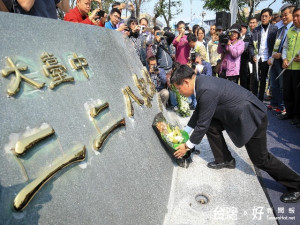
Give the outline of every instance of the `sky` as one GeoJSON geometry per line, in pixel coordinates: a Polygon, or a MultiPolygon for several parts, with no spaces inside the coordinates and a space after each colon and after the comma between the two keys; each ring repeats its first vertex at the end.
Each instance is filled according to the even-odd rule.
{"type": "MultiPolygon", "coordinates": [[[[198,17],[201,21],[203,17],[199,16],[204,12],[206,13],[204,20],[216,19],[215,18],[215,12],[210,11],[206,10],[203,9],[204,2],[201,0],[192,0],[192,5],[190,0],[182,0],[182,2],[183,12],[179,14],[172,20],[171,24],[178,21],[182,20],[185,22],[190,22],[191,20],[191,16],[196,17],[198,17]]],[[[158,1],[156,0],[151,0],[147,3],[144,3],[144,4],[141,10],[142,13],[148,13],[153,16],[153,12],[154,4],[158,1]]],[[[256,10],[260,10],[267,7],[274,0],[264,0],[257,6],[256,10]]],[[[282,5],[282,0],[276,0],[276,2],[269,7],[272,8],[274,12],[278,12],[280,8],[283,4],[282,5]]],[[[158,18],[161,22],[165,23],[163,18],[161,17],[159,18],[158,18]]]]}

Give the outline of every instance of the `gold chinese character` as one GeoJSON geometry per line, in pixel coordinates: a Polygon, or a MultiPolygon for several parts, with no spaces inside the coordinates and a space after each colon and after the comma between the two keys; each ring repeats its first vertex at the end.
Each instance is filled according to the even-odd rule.
{"type": "Polygon", "coordinates": [[[19,67],[16,66],[10,57],[7,57],[7,63],[9,67],[9,68],[6,69],[2,69],[2,76],[5,77],[12,73],[15,73],[16,77],[16,79],[13,79],[9,85],[7,89],[7,92],[9,96],[13,96],[14,95],[18,92],[20,84],[22,79],[29,84],[39,89],[41,89],[44,85],[46,83],[39,83],[23,75],[22,75],[20,71],[25,71],[27,70],[27,66],[19,67]]]}
{"type": "Polygon", "coordinates": [[[53,55],[46,52],[43,52],[41,58],[41,59],[45,65],[44,65],[43,69],[44,73],[47,77],[51,76],[52,80],[49,87],[51,88],[49,89],[54,89],[56,86],[64,82],[72,82],[74,81],[74,77],[68,76],[67,72],[67,68],[63,65],[59,64],[57,60],[53,55]]]}
{"type": "Polygon", "coordinates": [[[139,98],[134,94],[129,86],[128,86],[123,89],[122,88],[123,96],[124,94],[126,104],[127,112],[128,117],[133,117],[134,115],[134,109],[132,103],[131,98],[140,106],[142,106],[144,104],[144,100],[143,100],[139,98]]]}
{"type": "Polygon", "coordinates": [[[126,122],[124,118],[121,119],[109,126],[109,127],[105,132],[101,132],[101,131],[96,122],[94,118],[95,117],[101,113],[99,112],[101,112],[109,107],[109,105],[106,101],[105,103],[98,106],[94,107],[89,110],[89,114],[91,115],[93,123],[99,134],[97,138],[94,140],[93,144],[94,150],[100,150],[100,149],[107,138],[114,130],[122,126],[126,126],[126,122]]]}
{"type": "Polygon", "coordinates": [[[86,59],[82,57],[78,57],[78,56],[74,51],[73,56],[74,58],[70,60],[70,63],[73,69],[77,70],[82,69],[82,71],[84,75],[88,80],[89,76],[86,70],[85,71],[85,67],[89,66],[88,65],[88,63],[86,59]]]}
{"type": "Polygon", "coordinates": [[[66,155],[65,155],[55,162],[53,164],[49,169],[45,171],[37,178],[23,188],[16,196],[14,200],[13,206],[16,211],[22,211],[29,203],[40,189],[59,171],[64,168],[76,162],[84,160],[86,155],[86,150],[85,146],[79,146],[71,152],[66,155]]]}

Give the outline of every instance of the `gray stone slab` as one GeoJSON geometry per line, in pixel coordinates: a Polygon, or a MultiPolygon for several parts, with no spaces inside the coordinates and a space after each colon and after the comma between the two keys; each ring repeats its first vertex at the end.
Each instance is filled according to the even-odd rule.
{"type": "Polygon", "coordinates": [[[18,65],[27,64],[29,69],[22,74],[40,82],[45,82],[47,87],[37,90],[23,81],[19,93],[14,97],[7,97],[6,88],[15,75],[0,78],[0,122],[1,126],[0,145],[0,224],[162,224],[166,214],[173,169],[173,164],[163,149],[151,127],[154,116],[159,112],[156,94],[152,102],[153,108],[141,107],[134,103],[135,113],[134,120],[127,117],[125,101],[121,89],[129,85],[136,94],[140,96],[132,78],[133,72],[142,78],[142,66],[128,39],[124,39],[121,33],[97,27],[35,17],[11,14],[0,12],[1,41],[0,46],[0,69],[6,68],[5,56],[10,56],[18,65]],[[12,211],[12,203],[16,194],[27,184],[19,166],[10,150],[20,135],[31,132],[33,128],[39,128],[43,123],[50,124],[55,130],[55,136],[47,139],[32,149],[21,160],[31,181],[52,165],[55,159],[62,157],[77,144],[87,145],[87,157],[84,162],[75,164],[57,173],[37,194],[21,214],[12,211]],[[113,122],[123,117],[126,119],[126,127],[117,130],[108,139],[98,154],[92,148],[93,139],[97,136],[97,131],[89,117],[85,106],[94,101],[109,102],[110,108],[96,118],[97,124],[103,129],[113,122]],[[62,64],[67,67],[69,75],[74,76],[75,80],[73,84],[66,83],[52,90],[48,88],[50,80],[43,75],[40,57],[44,51],[54,54],[62,64]],[[69,59],[73,52],[86,58],[89,64],[90,80],[85,79],[82,73],[72,69],[69,63],[69,59]]]}

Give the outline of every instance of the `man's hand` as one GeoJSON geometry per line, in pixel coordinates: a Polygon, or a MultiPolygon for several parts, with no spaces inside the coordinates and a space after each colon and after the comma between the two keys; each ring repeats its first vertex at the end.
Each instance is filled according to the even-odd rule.
{"type": "Polygon", "coordinates": [[[288,68],[288,61],[289,60],[285,59],[284,58],[282,66],[284,69],[288,68]]]}
{"type": "Polygon", "coordinates": [[[127,24],[122,23],[124,24],[121,24],[117,30],[120,31],[122,31],[129,28],[125,25],[127,24]]]}
{"type": "Polygon", "coordinates": [[[281,53],[275,53],[271,56],[275,59],[280,59],[281,57],[281,53]]]}
{"type": "Polygon", "coordinates": [[[189,149],[187,149],[185,144],[183,144],[179,145],[176,149],[177,149],[174,154],[175,157],[177,158],[181,158],[185,155],[188,150],[189,149]]]}
{"type": "Polygon", "coordinates": [[[100,11],[100,8],[98,8],[94,10],[89,17],[90,20],[92,21],[97,19],[100,17],[96,14],[100,11]]]}
{"type": "Polygon", "coordinates": [[[300,55],[298,56],[296,56],[293,61],[296,62],[300,62],[300,55]]]}
{"type": "Polygon", "coordinates": [[[253,62],[256,63],[257,59],[256,60],[256,56],[253,57],[253,62]]]}
{"type": "Polygon", "coordinates": [[[133,3],[129,2],[128,5],[129,12],[130,11],[134,11],[135,9],[133,3]]]}

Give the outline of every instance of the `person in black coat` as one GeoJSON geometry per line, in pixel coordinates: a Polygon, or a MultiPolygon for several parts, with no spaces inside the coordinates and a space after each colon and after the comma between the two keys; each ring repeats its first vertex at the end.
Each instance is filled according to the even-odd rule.
{"type": "Polygon", "coordinates": [[[235,168],[235,161],[227,147],[222,131],[226,130],[233,143],[238,147],[245,146],[251,160],[255,166],[265,171],[278,182],[285,186],[288,192],[284,193],[281,197],[282,201],[287,203],[300,201],[300,176],[267,151],[266,133],[268,122],[266,106],[249,91],[234,83],[226,80],[208,76],[195,76],[194,70],[183,64],[172,73],[171,82],[179,91],[184,96],[188,97],[194,94],[196,96],[197,104],[196,108],[188,123],[186,131],[194,129],[189,140],[184,144],[180,145],[174,155],[178,158],[183,157],[187,151],[194,148],[194,146],[200,143],[204,135],[206,134],[214,156],[216,160],[207,164],[208,167],[214,169],[231,168],[235,168]]]}
{"type": "Polygon", "coordinates": [[[255,28],[252,35],[251,43],[249,46],[250,55],[255,63],[258,59],[258,71],[255,72],[259,74],[259,85],[258,98],[263,102],[266,85],[266,80],[268,73],[269,66],[267,62],[272,55],[272,51],[275,43],[276,36],[278,28],[274,25],[270,23],[272,16],[272,9],[266,8],[261,11],[261,25],[255,28]],[[255,48],[258,52],[256,59],[255,48]]]}

